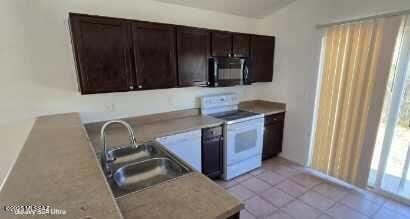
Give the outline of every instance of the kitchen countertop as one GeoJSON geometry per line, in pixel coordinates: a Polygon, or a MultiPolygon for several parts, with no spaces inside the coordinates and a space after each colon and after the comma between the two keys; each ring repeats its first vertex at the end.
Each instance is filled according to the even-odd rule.
{"type": "MultiPolygon", "coordinates": [[[[50,215],[44,218],[86,218],[91,219],[95,218],[116,219],[123,219],[117,204],[113,198],[111,191],[100,168],[95,154],[86,135],[78,113],[70,113],[37,118],[29,135],[0,193],[0,201],[1,207],[9,205],[45,205],[51,208],[66,210],[66,215],[50,215]]],[[[27,215],[13,215],[2,210],[0,214],[0,218],[27,218],[27,215]]]]}
{"type": "MultiPolygon", "coordinates": [[[[98,150],[98,146],[93,147],[90,141],[98,141],[100,123],[87,124],[87,131],[81,123],[78,113],[71,113],[50,116],[38,117],[8,177],[0,194],[0,204],[5,205],[48,205],[52,208],[67,210],[65,217],[90,219],[97,218],[111,219],[152,218],[173,218],[177,219],[192,218],[222,219],[229,217],[243,209],[243,204],[206,177],[198,172],[194,172],[167,182],[162,183],[141,191],[128,194],[115,200],[98,162],[94,147],[98,150]]],[[[222,124],[222,120],[200,115],[198,109],[185,111],[173,112],[126,119],[133,126],[137,139],[142,142],[153,138],[222,124]]],[[[109,135],[113,141],[127,139],[127,131],[113,126],[109,135]]],[[[4,211],[0,213],[0,218],[27,218],[23,215],[15,216],[4,211]]],[[[62,215],[50,215],[45,218],[58,218],[62,215]]]]}
{"type": "MultiPolygon", "coordinates": [[[[137,218],[140,219],[169,218],[182,219],[200,218],[224,219],[229,217],[240,211],[243,207],[240,201],[230,195],[212,181],[198,172],[194,172],[189,174],[164,183],[159,184],[151,188],[125,195],[117,198],[117,202],[125,219],[137,218]]],[[[166,136],[198,129],[217,126],[223,124],[223,120],[218,119],[200,114],[198,109],[187,110],[146,116],[122,119],[129,123],[133,128],[137,142],[144,142],[152,140],[158,137],[166,136]]],[[[128,132],[122,127],[113,125],[112,128],[107,129],[107,139],[108,145],[116,145],[127,144],[123,141],[128,139],[128,132]]],[[[96,151],[102,151],[102,146],[100,140],[100,130],[103,122],[86,124],[86,129],[96,151]]]]}
{"type": "Polygon", "coordinates": [[[282,103],[268,101],[262,100],[251,100],[253,101],[249,101],[241,102],[239,105],[239,109],[248,111],[258,113],[264,114],[265,116],[284,112],[286,111],[286,104],[282,103]]]}
{"type": "Polygon", "coordinates": [[[225,219],[237,213],[243,208],[243,204],[221,188],[205,176],[197,172],[192,173],[192,174],[180,177],[172,181],[158,185],[154,188],[126,195],[117,199],[118,204],[123,214],[126,219],[136,218],[141,219],[156,219],[160,218],[179,219],[206,219],[210,218],[221,219],[225,219]]]}
{"type": "MultiPolygon", "coordinates": [[[[218,119],[200,114],[198,109],[191,109],[193,110],[188,110],[164,113],[146,116],[137,117],[122,119],[129,123],[133,128],[136,139],[139,143],[154,140],[156,138],[175,134],[199,129],[221,125],[223,124],[223,120],[218,119]]],[[[128,136],[127,130],[123,127],[114,124],[112,127],[107,128],[106,133],[106,139],[107,145],[115,145],[115,146],[127,144],[128,136]]],[[[85,124],[85,126],[91,141],[97,152],[102,152],[102,145],[100,139],[100,130],[104,122],[85,124]]]]}

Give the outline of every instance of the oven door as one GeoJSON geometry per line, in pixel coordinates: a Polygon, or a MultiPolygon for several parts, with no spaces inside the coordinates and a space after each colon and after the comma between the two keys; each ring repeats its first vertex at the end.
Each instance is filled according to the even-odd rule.
{"type": "Polygon", "coordinates": [[[264,121],[263,117],[258,119],[255,119],[237,123],[226,125],[226,136],[227,136],[225,144],[225,156],[226,164],[229,165],[239,162],[258,155],[261,155],[262,151],[263,137],[263,131],[264,121]]]}

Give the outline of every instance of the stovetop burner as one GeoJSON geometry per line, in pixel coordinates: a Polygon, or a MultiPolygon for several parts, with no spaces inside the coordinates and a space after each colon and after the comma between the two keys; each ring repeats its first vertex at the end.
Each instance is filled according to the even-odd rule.
{"type": "Polygon", "coordinates": [[[228,121],[240,120],[241,119],[251,117],[258,116],[261,114],[246,111],[240,110],[236,110],[232,111],[229,111],[218,113],[208,115],[210,116],[228,121]]]}

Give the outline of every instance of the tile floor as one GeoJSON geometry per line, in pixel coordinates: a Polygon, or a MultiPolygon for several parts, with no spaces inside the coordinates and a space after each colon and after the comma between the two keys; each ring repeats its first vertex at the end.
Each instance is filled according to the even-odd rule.
{"type": "Polygon", "coordinates": [[[280,157],[264,161],[262,167],[251,172],[236,178],[230,181],[217,180],[216,182],[225,189],[244,203],[245,209],[241,211],[241,219],[257,219],[261,218],[270,219],[382,219],[410,219],[410,207],[379,196],[373,193],[360,191],[351,188],[347,188],[322,179],[314,175],[307,169],[284,159],[280,157]]]}

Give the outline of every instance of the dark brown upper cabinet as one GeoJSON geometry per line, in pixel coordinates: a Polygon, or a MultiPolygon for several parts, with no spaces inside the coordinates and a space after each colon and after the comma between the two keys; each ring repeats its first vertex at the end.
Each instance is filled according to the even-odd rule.
{"type": "Polygon", "coordinates": [[[176,37],[176,30],[174,26],[169,25],[145,22],[134,22],[132,26],[132,32],[135,71],[136,71],[136,89],[150,89],[171,88],[177,86],[176,57],[176,47],[175,43],[176,37]]]}
{"type": "Polygon", "coordinates": [[[82,94],[89,94],[178,87],[193,86],[206,86],[208,82],[208,63],[210,56],[244,57],[250,57],[250,70],[253,82],[271,82],[273,75],[273,62],[275,42],[274,37],[236,33],[226,31],[214,30],[149,22],[126,19],[70,13],[69,18],[74,54],[78,77],[79,88],[82,94]]]}
{"type": "Polygon", "coordinates": [[[212,52],[212,56],[216,56],[237,57],[249,57],[250,41],[250,36],[246,34],[233,33],[229,32],[221,31],[212,31],[211,46],[212,52]]]}
{"type": "Polygon", "coordinates": [[[232,52],[232,33],[228,32],[218,31],[214,31],[211,33],[212,39],[211,37],[212,52],[212,56],[231,56],[232,52]]]}
{"type": "Polygon", "coordinates": [[[244,34],[235,33],[233,34],[232,45],[232,53],[234,57],[249,57],[250,45],[250,35],[244,34]]]}
{"type": "Polygon", "coordinates": [[[76,61],[79,85],[82,94],[104,93],[108,92],[127,91],[133,88],[133,80],[132,61],[130,52],[131,48],[130,23],[125,20],[92,16],[88,16],[76,14],[70,14],[70,19],[72,38],[76,61]]]}
{"type": "Polygon", "coordinates": [[[251,38],[250,55],[252,63],[253,82],[271,82],[273,78],[273,68],[274,58],[275,38],[268,36],[252,35],[251,38]]]}
{"type": "Polygon", "coordinates": [[[179,86],[202,85],[206,85],[208,76],[208,59],[210,56],[210,33],[208,30],[196,28],[184,27],[177,27],[177,45],[178,67],[178,76],[179,86]]]}

